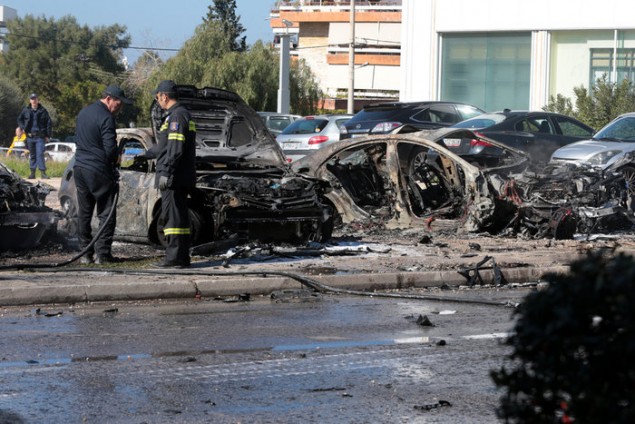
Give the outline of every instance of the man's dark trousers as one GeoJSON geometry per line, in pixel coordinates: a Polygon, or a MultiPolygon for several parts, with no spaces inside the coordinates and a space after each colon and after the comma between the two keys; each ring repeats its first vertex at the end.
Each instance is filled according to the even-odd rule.
{"type": "MultiPolygon", "coordinates": [[[[113,177],[108,175],[79,167],[74,167],[75,181],[77,190],[78,212],[78,233],[81,249],[85,248],[90,242],[92,238],[91,222],[95,205],[100,227],[103,226],[113,206],[116,184],[113,177]]],[[[106,255],[111,255],[111,250],[116,222],[116,214],[113,214],[100,236],[93,247],[87,251],[88,256],[95,253],[99,256],[106,255]]]]}

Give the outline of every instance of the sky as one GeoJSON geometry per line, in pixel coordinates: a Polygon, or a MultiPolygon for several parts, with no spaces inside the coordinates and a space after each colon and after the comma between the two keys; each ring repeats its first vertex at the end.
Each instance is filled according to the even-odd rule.
{"type": "MultiPolygon", "coordinates": [[[[58,19],[67,15],[73,15],[79,24],[91,27],[119,24],[126,26],[131,38],[130,47],[146,47],[170,49],[179,49],[194,33],[194,29],[201,23],[208,10],[208,6],[213,4],[213,0],[184,0],[180,1],[156,0],[147,1],[137,0],[108,0],[104,1],[86,0],[0,0],[0,5],[16,9],[19,17],[29,14],[39,17],[58,19]]],[[[269,12],[274,5],[275,0],[236,0],[237,14],[246,30],[244,34],[248,45],[260,40],[267,42],[273,39],[272,31],[268,22],[269,12]]],[[[123,52],[128,58],[130,64],[133,64],[143,51],[138,49],[127,49],[123,52]]],[[[162,57],[169,57],[173,52],[160,53],[162,57]]]]}

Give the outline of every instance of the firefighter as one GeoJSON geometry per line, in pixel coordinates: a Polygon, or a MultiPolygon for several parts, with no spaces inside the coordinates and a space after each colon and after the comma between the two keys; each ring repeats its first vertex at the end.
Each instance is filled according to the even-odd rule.
{"type": "Polygon", "coordinates": [[[195,169],[195,141],[196,131],[195,124],[186,108],[179,103],[176,85],[172,80],[165,80],[160,82],[157,88],[153,93],[159,106],[166,111],[166,115],[159,129],[157,137],[158,144],[156,154],[157,159],[155,185],[161,192],[162,205],[161,218],[164,223],[164,232],[167,242],[166,252],[164,260],[153,266],[160,268],[181,268],[190,266],[190,222],[187,203],[188,194],[195,185],[196,178],[195,169]]]}

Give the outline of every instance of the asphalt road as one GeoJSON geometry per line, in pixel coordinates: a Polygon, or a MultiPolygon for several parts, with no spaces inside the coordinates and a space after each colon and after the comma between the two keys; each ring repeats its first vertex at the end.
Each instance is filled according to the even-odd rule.
{"type": "MultiPolygon", "coordinates": [[[[511,308],[466,303],[319,295],[303,291],[278,293],[274,299],[259,297],[249,302],[214,301],[107,303],[89,305],[3,308],[0,320],[4,335],[0,341],[0,422],[135,423],[204,423],[296,423],[300,422],[367,423],[425,422],[430,423],[496,423],[495,412],[499,394],[489,378],[489,371],[502,365],[506,349],[500,342],[512,327],[511,308]],[[427,316],[432,326],[418,325],[419,316],[427,316]]],[[[521,300],[528,289],[478,289],[461,292],[460,298],[477,299],[521,300]]]]}

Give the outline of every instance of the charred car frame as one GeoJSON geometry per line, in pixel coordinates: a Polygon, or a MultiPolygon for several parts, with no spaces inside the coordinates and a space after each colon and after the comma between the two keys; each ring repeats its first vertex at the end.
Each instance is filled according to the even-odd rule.
{"type": "MultiPolygon", "coordinates": [[[[323,202],[325,185],[314,178],[298,175],[291,171],[280,148],[260,117],[235,93],[213,88],[198,88],[191,86],[178,86],[179,100],[190,112],[197,128],[196,147],[197,182],[188,199],[194,245],[220,239],[235,238],[268,241],[321,241],[330,238],[333,229],[332,208],[323,202]]],[[[155,160],[137,157],[120,165],[120,185],[115,236],[118,240],[164,244],[163,223],[160,218],[161,203],[160,192],[154,188],[155,160]]],[[[146,151],[155,145],[154,131],[162,120],[163,111],[153,102],[152,115],[154,128],[117,129],[118,146],[123,153],[129,145],[143,145],[146,151]]],[[[76,207],[75,194],[72,160],[63,176],[59,195],[60,203],[69,218],[69,225],[73,225],[76,207]]]]}

